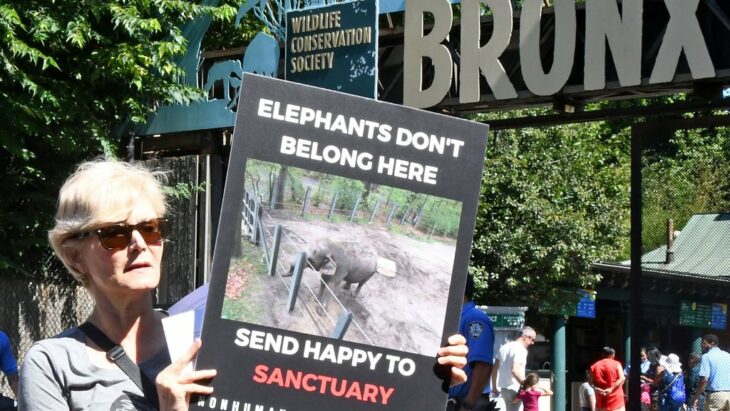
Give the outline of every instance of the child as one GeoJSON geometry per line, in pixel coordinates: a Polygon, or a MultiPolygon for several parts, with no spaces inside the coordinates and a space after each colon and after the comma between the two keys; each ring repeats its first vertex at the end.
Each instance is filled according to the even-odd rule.
{"type": "Polygon", "coordinates": [[[536,386],[539,382],[539,376],[534,373],[529,373],[526,377],[521,386],[517,397],[513,401],[515,404],[522,400],[523,406],[523,411],[539,411],[538,401],[540,396],[545,395],[549,396],[553,394],[551,390],[536,386]]]}
{"type": "Polygon", "coordinates": [[[594,388],[590,385],[590,370],[586,370],[586,380],[580,387],[579,391],[579,395],[580,411],[596,411],[596,400],[594,388]]]}

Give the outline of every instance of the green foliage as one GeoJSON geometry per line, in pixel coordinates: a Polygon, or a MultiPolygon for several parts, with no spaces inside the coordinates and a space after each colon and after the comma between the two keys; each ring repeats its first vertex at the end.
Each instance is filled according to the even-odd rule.
{"type": "MultiPolygon", "coordinates": [[[[202,45],[202,50],[221,50],[233,48],[239,48],[248,44],[259,31],[266,31],[264,23],[257,19],[253,12],[248,12],[241,21],[239,26],[235,27],[227,20],[223,20],[213,21],[203,40],[202,45]]],[[[240,0],[222,0],[220,4],[229,6],[236,9],[241,2],[240,0]]]]}
{"type": "Polygon", "coordinates": [[[364,188],[363,182],[342,177],[333,177],[333,181],[331,186],[334,191],[338,193],[336,208],[351,210],[358,198],[360,198],[364,188]]]}
{"type": "MultiPolygon", "coordinates": [[[[338,176],[323,174],[289,166],[288,171],[290,177],[287,181],[286,190],[290,209],[301,209],[304,199],[305,185],[313,188],[309,205],[310,212],[319,207],[319,215],[326,215],[336,193],[339,213],[332,216],[335,221],[348,222],[353,207],[358,197],[363,199],[358,206],[359,214],[359,222],[369,222],[370,214],[377,203],[376,221],[384,222],[394,206],[398,206],[388,229],[421,239],[426,239],[435,236],[456,238],[461,216],[461,204],[456,201],[429,196],[387,186],[365,183],[361,181],[338,176]],[[420,232],[413,228],[413,220],[422,208],[423,212],[416,227],[420,232]],[[407,210],[409,218],[403,227],[397,224],[407,210]]],[[[259,198],[267,198],[260,191],[260,181],[279,173],[280,165],[251,159],[247,161],[245,174],[246,189],[252,189],[259,198]]],[[[305,217],[310,219],[315,212],[305,217]]]]}
{"type": "Polygon", "coordinates": [[[3,178],[0,182],[3,197],[0,201],[0,233],[6,242],[0,255],[0,272],[28,275],[39,272],[38,261],[45,261],[49,254],[45,232],[52,226],[52,215],[58,188],[75,163],[102,154],[114,154],[127,143],[123,126],[143,122],[152,109],[161,104],[186,103],[201,96],[201,92],[180,84],[182,73],[174,62],[186,52],[186,43],[182,35],[182,26],[196,17],[210,12],[218,20],[231,20],[237,10],[229,5],[213,8],[179,0],[85,0],[60,2],[51,0],[16,0],[0,2],[0,122],[3,126],[0,136],[0,165],[3,178]]]}
{"type": "Polygon", "coordinates": [[[245,177],[245,183],[247,188],[252,190],[253,194],[264,201],[270,201],[271,191],[277,175],[281,168],[276,164],[249,159],[246,164],[245,177]]]}
{"type": "Polygon", "coordinates": [[[675,230],[680,230],[693,214],[725,212],[730,211],[730,183],[728,179],[730,172],[730,130],[726,128],[713,129],[685,130],[675,132],[671,137],[645,152],[642,169],[643,187],[642,240],[644,251],[652,250],[666,243],[666,220],[673,219],[675,230]]]}
{"type": "Polygon", "coordinates": [[[558,288],[592,288],[599,278],[590,271],[591,262],[615,259],[628,240],[630,166],[628,129],[616,134],[602,123],[539,129],[525,129],[494,133],[489,141],[472,253],[472,266],[477,275],[478,298],[488,297],[489,304],[527,304],[542,299],[551,300],[556,298],[558,288]]]}
{"type": "Polygon", "coordinates": [[[290,184],[288,188],[289,197],[285,202],[297,204],[303,203],[306,190],[306,187],[302,184],[302,180],[305,175],[304,170],[292,167],[289,167],[288,169],[290,184]]]}
{"type": "Polygon", "coordinates": [[[390,206],[391,204],[404,205],[412,193],[408,191],[396,188],[390,187],[383,187],[383,193],[386,202],[386,206],[390,206]]]}
{"type": "Polygon", "coordinates": [[[457,238],[461,214],[461,203],[455,201],[439,198],[429,197],[426,205],[424,214],[419,222],[419,226],[426,232],[432,233],[437,236],[444,236],[453,238],[457,238]]]}
{"type": "Polygon", "coordinates": [[[196,193],[202,192],[206,189],[203,184],[196,185],[191,183],[179,182],[174,185],[167,185],[163,187],[163,191],[166,197],[173,199],[189,199],[196,193]]]}
{"type": "Polygon", "coordinates": [[[315,191],[312,197],[311,202],[312,206],[317,207],[329,205],[332,199],[333,194],[331,193],[330,186],[333,177],[325,174],[321,176],[315,191]]]}

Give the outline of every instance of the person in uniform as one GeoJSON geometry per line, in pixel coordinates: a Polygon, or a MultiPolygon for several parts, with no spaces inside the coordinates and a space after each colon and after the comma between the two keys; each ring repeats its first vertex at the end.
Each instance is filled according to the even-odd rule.
{"type": "Polygon", "coordinates": [[[468,349],[467,364],[464,369],[468,377],[467,382],[453,387],[449,390],[449,396],[454,410],[475,410],[479,411],[486,410],[489,405],[489,380],[492,370],[493,360],[494,332],[492,323],[488,316],[472,301],[474,290],[473,276],[468,273],[459,328],[459,334],[463,335],[466,340],[468,349]]]}

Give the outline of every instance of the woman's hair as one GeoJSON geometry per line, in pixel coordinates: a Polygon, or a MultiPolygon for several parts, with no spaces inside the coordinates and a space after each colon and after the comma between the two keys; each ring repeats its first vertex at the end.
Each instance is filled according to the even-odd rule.
{"type": "Polygon", "coordinates": [[[63,251],[63,247],[73,247],[73,235],[94,229],[109,223],[120,222],[128,219],[140,199],[147,199],[159,218],[164,217],[166,209],[165,196],[159,178],[163,173],[153,172],[141,165],[111,160],[102,159],[81,163],[60,189],[54,227],[48,233],[49,241],[56,254],[76,280],[85,286],[88,286],[88,274],[79,272],[71,265],[63,251]]]}
{"type": "Polygon", "coordinates": [[[536,386],[539,382],[539,378],[538,374],[534,373],[528,373],[525,378],[521,386],[521,390],[526,390],[531,387],[536,386]]]}
{"type": "Polygon", "coordinates": [[[658,348],[654,347],[653,347],[648,350],[647,351],[647,357],[651,364],[654,365],[658,365],[661,358],[662,354],[658,348]]]}

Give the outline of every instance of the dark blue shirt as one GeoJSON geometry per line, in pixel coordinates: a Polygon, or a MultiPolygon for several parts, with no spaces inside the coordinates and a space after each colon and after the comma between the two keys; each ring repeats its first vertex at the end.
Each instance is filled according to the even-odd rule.
{"type": "MultiPolygon", "coordinates": [[[[459,333],[466,338],[468,348],[467,363],[464,369],[469,379],[466,383],[452,387],[449,391],[449,397],[464,397],[468,393],[471,381],[472,366],[473,362],[481,362],[493,364],[494,358],[494,332],[492,322],[486,314],[475,306],[475,303],[470,301],[464,304],[462,308],[459,330],[459,333]]],[[[486,394],[490,391],[488,384],[484,391],[486,394]]]]}

